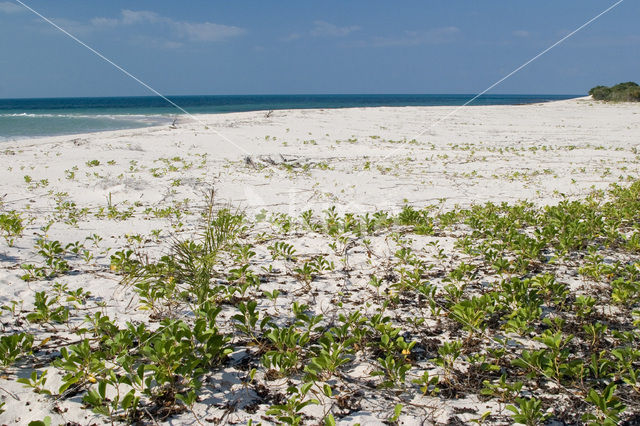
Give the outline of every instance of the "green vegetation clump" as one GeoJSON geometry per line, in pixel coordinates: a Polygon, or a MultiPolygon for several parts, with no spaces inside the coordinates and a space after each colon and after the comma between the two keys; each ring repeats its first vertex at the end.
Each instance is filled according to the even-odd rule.
{"type": "Polygon", "coordinates": [[[591,89],[589,93],[595,100],[599,100],[617,102],[640,102],[640,86],[634,82],[627,82],[625,83],[621,83],[611,87],[603,86],[597,86],[591,89]]]}
{"type": "MultiPolygon", "coordinates": [[[[294,215],[264,212],[254,221],[241,212],[214,203],[214,191],[209,193],[193,233],[177,232],[154,255],[144,251],[145,237],[126,234],[127,243],[92,258],[89,241],[98,249],[102,238],[95,234],[83,240],[68,243],[48,239],[49,222],[26,256],[16,249],[16,260],[36,262],[21,265],[33,291],[33,302],[11,301],[0,307],[0,372],[5,382],[14,381],[65,408],[75,404],[113,424],[142,424],[193,419],[195,423],[224,423],[227,415],[251,425],[256,418],[275,424],[334,424],[349,421],[364,411],[391,425],[417,416],[436,424],[439,408],[465,403],[482,410],[452,413],[448,423],[519,424],[536,425],[548,422],[597,425],[633,424],[640,414],[640,180],[593,193],[581,200],[564,199],[555,205],[539,207],[530,202],[473,205],[444,212],[436,205],[406,206],[396,214],[381,210],[370,213],[339,213],[336,207],[294,215]],[[119,293],[131,296],[127,310],[135,310],[135,321],[118,313],[70,279],[83,273],[81,284],[106,277],[120,281],[119,293]]],[[[6,398],[8,413],[19,404],[6,398]]]]}

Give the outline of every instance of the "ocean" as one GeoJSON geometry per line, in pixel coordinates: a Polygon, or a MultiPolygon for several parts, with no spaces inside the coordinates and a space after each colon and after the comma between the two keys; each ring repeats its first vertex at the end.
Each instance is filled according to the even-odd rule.
{"type": "MultiPolygon", "coordinates": [[[[38,137],[146,127],[169,124],[182,113],[160,97],[110,97],[99,98],[0,99],[0,141],[4,141],[38,137]]],[[[474,96],[461,94],[449,95],[266,95],[172,96],[168,98],[191,114],[203,114],[267,110],[398,106],[453,106],[462,105],[474,96]]],[[[582,95],[482,95],[470,105],[502,105],[536,103],[574,98],[582,95]]]]}

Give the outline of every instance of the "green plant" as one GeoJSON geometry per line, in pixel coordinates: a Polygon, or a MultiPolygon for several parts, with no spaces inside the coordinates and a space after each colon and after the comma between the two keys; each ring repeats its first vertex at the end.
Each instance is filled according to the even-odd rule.
{"type": "Polygon", "coordinates": [[[491,411],[486,411],[486,412],[482,414],[479,418],[469,420],[474,423],[475,423],[480,426],[480,425],[484,424],[485,421],[491,417],[491,411]]]}
{"type": "Polygon", "coordinates": [[[65,173],[65,178],[69,180],[74,180],[75,178],[75,173],[78,169],[78,166],[73,166],[72,169],[67,169],[63,172],[65,173]]]}
{"type": "Polygon", "coordinates": [[[322,231],[322,224],[313,220],[313,214],[312,210],[308,210],[301,213],[301,216],[303,224],[306,228],[314,232],[318,232],[318,233],[322,231]]]}
{"type": "Polygon", "coordinates": [[[270,323],[271,319],[268,315],[264,315],[260,321],[260,314],[257,310],[257,301],[252,300],[247,302],[239,302],[237,306],[239,313],[233,316],[234,324],[237,329],[251,338],[254,342],[259,343],[260,341],[259,333],[264,333],[265,330],[270,323]],[[256,328],[257,324],[259,327],[259,332],[256,328]]]}
{"type": "Polygon", "coordinates": [[[373,376],[383,376],[383,380],[379,387],[388,388],[396,386],[404,386],[405,379],[408,371],[411,370],[411,365],[402,358],[397,358],[392,355],[388,355],[384,358],[380,357],[378,358],[379,370],[375,370],[370,374],[373,376]]]}
{"type": "Polygon", "coordinates": [[[527,398],[516,398],[517,406],[513,405],[507,405],[506,409],[512,412],[512,417],[515,422],[527,425],[528,426],[533,426],[543,424],[551,415],[542,411],[542,401],[535,398],[525,399],[527,398]]]}
{"type": "Polygon", "coordinates": [[[444,342],[438,349],[439,356],[434,360],[435,364],[443,368],[444,372],[444,380],[447,382],[451,381],[456,360],[460,357],[463,343],[459,341],[452,341],[450,342],[444,342]]]}
{"type": "Polygon", "coordinates": [[[300,361],[298,351],[287,350],[285,351],[269,351],[264,354],[261,359],[262,364],[267,370],[268,377],[287,377],[293,372],[298,370],[300,361]]]}
{"type": "Polygon", "coordinates": [[[330,412],[325,418],[323,424],[325,426],[336,426],[336,422],[334,417],[330,412]]]}
{"type": "Polygon", "coordinates": [[[438,388],[440,378],[438,375],[432,376],[426,370],[418,379],[414,379],[412,382],[420,386],[420,390],[423,395],[436,396],[440,392],[440,388],[438,388]]]}
{"type": "Polygon", "coordinates": [[[20,358],[31,353],[35,336],[25,333],[17,333],[15,334],[4,335],[0,336],[0,369],[4,370],[20,358]]]}
{"type": "Polygon", "coordinates": [[[46,416],[43,420],[32,421],[27,425],[30,426],[51,426],[51,423],[52,421],[50,416],[46,416]]]}
{"type": "Polygon", "coordinates": [[[631,387],[636,393],[640,394],[640,369],[636,369],[632,367],[627,370],[627,374],[623,377],[623,381],[627,384],[631,386],[631,387]]]}
{"type": "Polygon", "coordinates": [[[394,406],[394,410],[393,415],[389,417],[389,421],[393,424],[397,424],[398,420],[399,421],[402,410],[405,407],[401,404],[399,403],[394,406]]]}
{"type": "Polygon", "coordinates": [[[474,335],[483,333],[486,327],[485,320],[485,315],[491,313],[491,309],[488,302],[490,298],[484,297],[474,297],[468,300],[464,300],[450,307],[451,317],[462,324],[464,329],[469,333],[469,339],[471,339],[474,335]]]}
{"type": "Polygon", "coordinates": [[[90,264],[94,257],[93,253],[89,250],[86,249],[82,251],[82,258],[86,264],[90,264]]]}
{"type": "Polygon", "coordinates": [[[582,416],[582,420],[587,422],[591,425],[617,425],[620,421],[619,414],[623,412],[626,408],[621,402],[618,397],[614,395],[617,387],[614,383],[610,383],[600,394],[594,389],[590,389],[586,399],[586,401],[592,404],[596,407],[596,413],[586,413],[582,416]]]}
{"type": "Polygon", "coordinates": [[[519,396],[523,386],[523,382],[507,383],[507,374],[502,374],[497,383],[493,383],[487,380],[483,381],[483,388],[480,392],[481,395],[498,398],[502,402],[506,402],[514,400],[519,396]]]}
{"type": "Polygon", "coordinates": [[[275,370],[281,375],[288,375],[289,373],[298,369],[300,350],[309,342],[310,336],[309,331],[299,332],[293,324],[292,326],[280,328],[274,325],[265,336],[273,347],[273,349],[266,352],[262,358],[262,362],[265,368],[275,370]]]}
{"type": "Polygon", "coordinates": [[[588,317],[593,311],[593,309],[597,301],[594,297],[590,296],[577,296],[576,300],[574,305],[576,309],[576,313],[577,317],[583,319],[588,317]]]}
{"type": "Polygon", "coordinates": [[[297,278],[303,282],[305,286],[305,289],[310,290],[310,286],[316,275],[317,271],[314,263],[310,262],[305,262],[302,266],[294,269],[294,274],[295,272],[297,278]]]}
{"type": "MultiPolygon", "coordinates": [[[[325,380],[329,378],[342,366],[350,362],[351,360],[352,349],[349,348],[356,342],[356,338],[347,338],[343,340],[337,341],[332,332],[326,332],[318,341],[318,346],[315,351],[315,355],[304,369],[314,380],[325,380]]],[[[334,332],[339,331],[335,328],[334,332]]]]}
{"type": "Polygon", "coordinates": [[[25,227],[21,214],[15,211],[11,211],[6,213],[0,213],[0,230],[8,245],[13,246],[15,239],[22,236],[24,231],[25,227]]]}
{"type": "Polygon", "coordinates": [[[109,371],[105,376],[98,381],[97,386],[91,387],[83,397],[82,402],[92,409],[95,413],[110,417],[111,421],[114,422],[114,413],[118,410],[120,401],[120,395],[118,391],[113,398],[107,397],[107,386],[117,383],[117,378],[113,372],[114,371],[109,371]]]}
{"type": "Polygon", "coordinates": [[[596,100],[610,101],[615,102],[627,102],[640,101],[640,86],[634,82],[624,82],[611,87],[601,86],[596,86],[589,90],[589,94],[596,100]]]}
{"type": "Polygon", "coordinates": [[[293,246],[283,241],[279,241],[270,246],[268,246],[268,250],[271,252],[273,260],[276,260],[280,258],[290,261],[294,261],[294,255],[296,251],[293,246]]]}
{"type": "Polygon", "coordinates": [[[146,358],[144,369],[152,374],[144,380],[145,386],[145,392],[156,398],[164,400],[169,407],[173,407],[177,402],[177,394],[186,394],[193,389],[197,389],[200,385],[199,379],[206,369],[219,364],[232,351],[228,344],[229,339],[218,331],[215,321],[221,309],[213,306],[203,306],[193,326],[181,320],[164,320],[159,330],[150,337],[140,349],[141,354],[146,358]]]}
{"type": "Polygon", "coordinates": [[[224,208],[217,211],[213,211],[213,206],[210,206],[207,214],[206,225],[202,235],[204,239],[205,252],[214,254],[233,245],[238,237],[245,229],[243,224],[244,220],[244,215],[238,212],[232,212],[228,209],[224,208]]]}
{"type": "Polygon", "coordinates": [[[275,416],[278,421],[290,425],[298,425],[302,423],[303,419],[303,415],[302,411],[306,406],[319,404],[318,400],[314,398],[307,398],[307,394],[314,383],[305,383],[299,387],[289,387],[287,391],[291,396],[289,398],[284,404],[277,404],[272,406],[267,410],[266,414],[275,416]]]}
{"type": "Polygon", "coordinates": [[[613,377],[614,371],[614,363],[607,358],[607,354],[604,350],[599,353],[592,353],[590,362],[588,366],[588,369],[593,378],[598,380],[609,379],[613,377]]]}
{"type": "Polygon", "coordinates": [[[560,381],[564,378],[577,378],[582,370],[582,362],[577,359],[570,360],[571,351],[568,347],[569,342],[575,337],[571,335],[564,338],[561,332],[552,333],[550,330],[546,330],[541,336],[536,337],[536,339],[546,345],[550,356],[547,359],[546,365],[543,366],[542,372],[549,377],[560,381]]]}
{"type": "Polygon", "coordinates": [[[584,324],[583,329],[586,334],[589,338],[591,347],[596,347],[606,334],[608,329],[607,325],[598,322],[591,324],[584,324]]]}
{"type": "Polygon", "coordinates": [[[50,279],[65,273],[71,269],[67,261],[64,257],[66,253],[62,245],[59,241],[48,241],[44,239],[38,239],[36,242],[36,247],[39,248],[38,252],[44,259],[44,266],[39,268],[32,265],[22,265],[22,268],[27,271],[27,275],[21,278],[28,280],[41,277],[50,279]]]}
{"type": "Polygon", "coordinates": [[[35,304],[35,312],[29,313],[26,317],[28,321],[35,323],[47,323],[51,322],[60,323],[64,323],[68,321],[69,315],[69,309],[65,306],[59,305],[59,298],[56,296],[50,299],[49,298],[44,291],[40,292],[36,292],[34,306],[35,304]]]}
{"type": "Polygon", "coordinates": [[[91,241],[96,248],[98,247],[103,238],[99,235],[97,234],[93,234],[90,236],[86,237],[86,240],[91,241]]]}
{"type": "Polygon", "coordinates": [[[36,265],[30,264],[21,264],[21,269],[26,273],[22,275],[21,274],[20,278],[25,281],[32,281],[40,279],[44,279],[48,276],[45,268],[41,267],[37,267],[36,265]]]}
{"type": "Polygon", "coordinates": [[[249,269],[249,264],[245,264],[240,267],[229,270],[229,275],[227,278],[231,286],[228,288],[229,294],[240,293],[240,297],[244,298],[249,288],[254,287],[258,289],[260,285],[260,278],[249,269]]]}
{"type": "Polygon", "coordinates": [[[284,213],[273,213],[269,221],[278,228],[286,236],[294,227],[295,222],[293,218],[288,215],[284,213]]]}
{"type": "Polygon", "coordinates": [[[277,311],[277,299],[281,293],[280,292],[279,290],[275,289],[274,290],[270,292],[266,291],[263,292],[263,295],[269,300],[273,302],[274,307],[277,311]]]}
{"type": "Polygon", "coordinates": [[[78,344],[69,346],[69,348],[63,347],[60,351],[62,357],[54,361],[53,365],[67,372],[63,377],[63,382],[59,389],[59,393],[63,394],[72,387],[79,390],[85,388],[88,384],[97,382],[100,376],[104,374],[106,370],[104,360],[104,354],[91,348],[89,341],[86,339],[78,344]]]}
{"type": "Polygon", "coordinates": [[[32,388],[35,393],[50,395],[51,393],[50,391],[44,388],[47,380],[47,376],[48,370],[44,370],[39,375],[37,370],[31,371],[30,378],[18,378],[17,382],[25,385],[25,387],[32,388]]]}
{"type": "Polygon", "coordinates": [[[82,402],[92,409],[95,413],[110,417],[112,424],[116,419],[127,421],[132,423],[140,420],[141,416],[138,407],[140,403],[140,398],[136,393],[135,388],[130,390],[125,394],[123,394],[122,385],[130,387],[135,384],[128,375],[116,375],[113,370],[109,369],[99,381],[96,386],[92,386],[82,398],[82,402]],[[111,395],[107,395],[108,386],[112,390],[111,395]]]}
{"type": "Polygon", "coordinates": [[[128,249],[126,250],[119,250],[114,253],[110,258],[111,259],[110,268],[114,273],[132,274],[141,266],[140,262],[132,257],[134,253],[133,250],[128,249]]]}

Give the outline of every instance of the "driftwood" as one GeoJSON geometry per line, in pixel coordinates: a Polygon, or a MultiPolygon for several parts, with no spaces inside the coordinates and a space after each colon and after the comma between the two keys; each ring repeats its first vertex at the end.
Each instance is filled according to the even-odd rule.
{"type": "Polygon", "coordinates": [[[293,168],[299,168],[312,166],[316,164],[316,162],[305,158],[290,156],[285,157],[284,155],[278,153],[278,158],[274,158],[269,155],[263,155],[255,157],[249,156],[244,156],[244,162],[246,166],[256,169],[272,166],[277,166],[284,165],[293,168]]]}

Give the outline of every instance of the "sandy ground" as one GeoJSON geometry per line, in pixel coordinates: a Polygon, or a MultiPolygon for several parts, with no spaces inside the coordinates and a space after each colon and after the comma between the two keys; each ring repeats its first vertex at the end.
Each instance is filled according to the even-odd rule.
{"type": "Polygon", "coordinates": [[[238,206],[254,210],[271,207],[280,210],[320,209],[333,204],[355,211],[394,207],[405,203],[424,204],[446,199],[447,205],[526,199],[542,204],[552,203],[562,196],[580,196],[637,173],[636,147],[640,144],[640,110],[637,105],[607,105],[582,99],[524,106],[493,106],[467,107],[451,114],[451,107],[425,107],[276,111],[268,117],[262,112],[199,116],[200,123],[185,121],[175,129],[164,127],[49,138],[2,144],[2,194],[7,208],[20,208],[28,204],[39,209],[38,191],[29,191],[23,176],[28,175],[35,181],[48,178],[49,184],[41,193],[67,191],[71,199],[83,205],[104,205],[109,193],[113,203],[128,202],[154,203],[171,199],[197,199],[203,187],[215,185],[219,196],[238,206]],[[260,169],[266,157],[280,163],[282,156],[309,169],[260,169]],[[161,160],[178,158],[194,165],[186,171],[180,162],[172,172],[161,160]],[[65,179],[65,170],[70,170],[78,166],[75,180],[65,179]],[[250,156],[259,167],[247,167],[244,160],[250,156]],[[87,161],[100,160],[99,167],[87,167],[87,161]]]}
{"type": "MultiPolygon", "coordinates": [[[[407,203],[416,206],[435,205],[442,210],[477,203],[528,200],[538,205],[553,204],[566,197],[576,198],[638,176],[640,137],[640,105],[599,103],[585,98],[536,105],[468,107],[454,112],[452,107],[359,108],[335,110],[295,110],[198,116],[199,123],[184,119],[174,126],[57,137],[3,143],[0,147],[0,197],[2,211],[19,211],[30,220],[23,235],[12,248],[0,240],[0,304],[8,306],[13,299],[21,302],[25,311],[32,309],[35,291],[49,290],[50,281],[23,282],[19,265],[37,260],[34,242],[43,226],[54,220],[46,235],[67,244],[94,236],[93,263],[78,274],[63,277],[71,288],[84,288],[106,303],[108,312],[122,321],[145,319],[145,315],[128,306],[132,297],[118,285],[119,277],[109,273],[109,255],[127,243],[131,235],[156,235],[156,240],[140,243],[154,256],[162,251],[160,242],[177,229],[187,233],[199,219],[186,213],[203,205],[203,195],[213,187],[217,201],[246,211],[249,216],[279,212],[296,214],[309,209],[319,213],[333,205],[341,212],[396,211],[407,203]],[[123,221],[96,217],[96,212],[111,209],[132,214],[123,221]],[[77,223],[64,224],[74,210],[80,217],[77,223]],[[166,216],[157,212],[173,208],[166,216]],[[91,214],[80,213],[85,207],[91,214]]],[[[51,414],[55,421],[102,422],[99,417],[80,409],[79,398],[59,403],[42,397],[8,379],[0,379],[0,393],[6,412],[0,416],[0,424],[22,424],[51,414]],[[55,405],[65,412],[60,415],[50,411],[55,405]]],[[[363,413],[343,420],[376,423],[376,415],[363,413]]],[[[192,416],[174,418],[173,423],[194,423],[192,416]]],[[[52,375],[49,388],[57,389],[61,377],[52,375]]],[[[232,387],[237,379],[223,378],[232,387]]],[[[313,240],[300,242],[313,248],[313,240]]],[[[10,322],[5,312],[3,328],[10,322]]],[[[202,406],[203,418],[209,410],[202,406]]]]}

